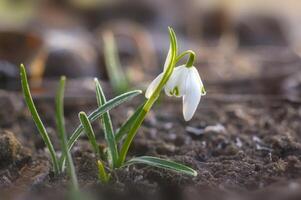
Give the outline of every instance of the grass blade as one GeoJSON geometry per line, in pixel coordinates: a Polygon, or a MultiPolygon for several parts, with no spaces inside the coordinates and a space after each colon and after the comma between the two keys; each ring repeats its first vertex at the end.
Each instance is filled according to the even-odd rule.
{"type": "MultiPolygon", "coordinates": [[[[117,164],[118,158],[118,153],[117,146],[115,141],[114,132],[110,115],[108,110],[107,112],[103,114],[101,118],[102,124],[104,128],[104,132],[106,141],[108,146],[109,151],[109,157],[111,161],[111,165],[114,169],[117,164]]],[[[98,80],[99,79],[95,79],[96,91],[97,102],[99,107],[100,107],[106,103],[106,99],[104,93],[98,80]]]]}
{"type": "Polygon", "coordinates": [[[78,182],[77,178],[73,161],[71,155],[70,151],[68,149],[67,143],[67,139],[65,127],[64,112],[64,95],[66,78],[63,75],[60,80],[59,87],[57,92],[55,101],[56,107],[56,122],[59,136],[63,153],[66,157],[67,165],[67,169],[69,176],[71,179],[72,190],[73,192],[78,191],[79,187],[78,186],[78,182]]]}
{"type": "Polygon", "coordinates": [[[97,143],[93,129],[91,124],[85,112],[80,112],[79,114],[79,118],[82,125],[86,134],[88,137],[90,143],[94,151],[97,156],[98,160],[100,158],[100,154],[99,147],[97,143]]]}
{"type": "Polygon", "coordinates": [[[133,158],[125,163],[126,166],[134,164],[144,164],[160,168],[171,170],[176,172],[193,176],[197,176],[197,172],[191,168],[181,164],[177,163],[176,162],[163,159],[149,156],[143,156],[139,157],[133,158]]]}
{"type": "MultiPolygon", "coordinates": [[[[92,122],[99,118],[100,117],[106,112],[115,107],[125,102],[130,100],[134,97],[142,93],[141,90],[135,90],[128,92],[118,96],[108,101],[102,106],[93,111],[88,117],[89,121],[92,122]]],[[[68,142],[68,150],[70,151],[76,141],[80,136],[83,130],[83,126],[80,124],[75,130],[72,134],[68,142]]],[[[61,168],[63,168],[65,157],[63,155],[61,158],[60,165],[61,163],[61,168]]]]}
{"type": "Polygon", "coordinates": [[[115,135],[115,139],[116,143],[120,141],[128,132],[138,116],[140,115],[138,114],[142,111],[144,104],[145,103],[141,104],[128,120],[124,123],[122,125],[116,133],[115,135]]]}
{"type": "Polygon", "coordinates": [[[20,69],[21,82],[23,95],[24,95],[25,101],[34,121],[37,128],[42,138],[50,153],[51,159],[52,161],[55,174],[57,174],[60,172],[59,168],[59,164],[57,158],[56,153],[53,147],[52,143],[46,130],[45,127],[42,122],[34,104],[30,91],[25,68],[23,64],[21,64],[20,69]]]}
{"type": "Polygon", "coordinates": [[[108,31],[103,34],[104,48],[104,55],[106,67],[111,85],[116,93],[119,94],[126,91],[129,88],[127,79],[123,72],[120,62],[117,49],[116,44],[113,33],[109,31],[108,31]]]}

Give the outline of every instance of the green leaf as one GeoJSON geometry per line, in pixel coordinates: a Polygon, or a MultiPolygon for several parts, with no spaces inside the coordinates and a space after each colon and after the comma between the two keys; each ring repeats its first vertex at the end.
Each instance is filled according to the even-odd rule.
{"type": "Polygon", "coordinates": [[[66,157],[67,163],[67,171],[71,180],[72,191],[78,191],[79,187],[78,186],[78,182],[76,174],[74,165],[70,151],[68,151],[67,141],[67,137],[65,128],[64,111],[64,96],[66,77],[62,76],[60,80],[60,81],[55,100],[56,108],[56,123],[58,131],[58,135],[60,140],[63,153],[66,157]]]}
{"type": "Polygon", "coordinates": [[[110,179],[110,177],[106,172],[105,168],[103,164],[99,159],[97,162],[98,172],[98,176],[101,182],[103,183],[107,183],[110,179]]]}
{"type": "Polygon", "coordinates": [[[133,158],[125,163],[125,167],[126,166],[134,164],[144,164],[156,167],[174,171],[180,173],[189,175],[193,176],[197,176],[197,172],[191,168],[181,164],[177,163],[173,161],[166,160],[159,158],[148,156],[143,156],[139,157],[133,158]]]}
{"type": "Polygon", "coordinates": [[[113,33],[109,31],[107,31],[103,33],[104,50],[105,65],[108,73],[109,79],[115,93],[119,94],[127,90],[128,90],[129,86],[127,78],[124,73],[120,63],[120,59],[119,58],[115,40],[113,33]]]}
{"type": "MultiPolygon", "coordinates": [[[[142,93],[142,91],[140,90],[134,90],[129,92],[128,92],[118,96],[108,101],[102,106],[93,111],[88,117],[89,121],[92,122],[99,118],[100,117],[106,112],[115,107],[125,102],[130,100],[134,97],[142,93]]],[[[75,130],[72,134],[68,142],[68,150],[70,151],[76,141],[80,136],[83,130],[83,126],[80,124],[75,130]]],[[[62,168],[64,164],[65,156],[62,156],[60,161],[61,167],[62,168]]]]}
{"type": "MultiPolygon", "coordinates": [[[[130,100],[134,97],[142,93],[142,91],[140,90],[133,90],[135,91],[131,91],[118,96],[110,100],[106,103],[92,112],[88,117],[89,121],[92,122],[93,122],[100,117],[106,112],[119,105],[125,102],[130,100]]],[[[82,125],[79,125],[75,131],[73,133],[70,138],[68,142],[68,144],[69,150],[73,146],[75,142],[79,137],[80,136],[83,129],[82,125]]]]}
{"type": "MultiPolygon", "coordinates": [[[[116,164],[117,166],[118,156],[119,156],[118,153],[117,146],[115,141],[114,132],[110,115],[108,110],[107,112],[103,114],[101,118],[102,124],[104,128],[104,132],[106,141],[108,145],[109,152],[109,156],[111,163],[112,168],[115,168],[116,164]]],[[[96,94],[98,106],[100,107],[107,102],[103,91],[99,82],[97,78],[95,80],[96,90],[96,94]]]]}
{"type": "Polygon", "coordinates": [[[57,132],[62,145],[63,147],[64,142],[63,142],[65,137],[66,137],[65,123],[64,116],[64,112],[63,105],[64,93],[66,77],[62,76],[60,80],[58,89],[56,95],[55,101],[56,109],[56,118],[57,132]]]}
{"type": "Polygon", "coordinates": [[[137,117],[138,117],[140,112],[142,111],[144,104],[144,103],[140,105],[128,120],[124,123],[122,125],[116,133],[115,136],[115,141],[118,142],[126,135],[135,121],[137,117]]]}
{"type": "Polygon", "coordinates": [[[41,120],[34,103],[31,95],[27,78],[27,76],[25,68],[23,64],[21,64],[20,68],[20,72],[22,89],[25,100],[25,101],[34,121],[37,128],[42,138],[50,153],[51,159],[52,161],[55,174],[57,174],[60,172],[59,165],[57,158],[56,153],[53,146],[45,127],[41,120]]]}
{"type": "Polygon", "coordinates": [[[100,152],[99,149],[95,136],[92,126],[85,112],[80,112],[79,114],[79,118],[82,125],[86,134],[93,149],[99,160],[100,156],[100,152]]]}

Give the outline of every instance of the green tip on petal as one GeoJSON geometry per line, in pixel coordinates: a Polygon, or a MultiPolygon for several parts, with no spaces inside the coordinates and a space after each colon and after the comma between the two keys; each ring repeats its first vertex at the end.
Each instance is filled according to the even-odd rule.
{"type": "Polygon", "coordinates": [[[204,95],[206,95],[206,91],[204,86],[202,86],[201,90],[201,94],[204,95]]]}
{"type": "Polygon", "coordinates": [[[174,87],[174,89],[169,92],[171,96],[172,95],[179,96],[180,92],[179,94],[179,89],[176,85],[176,87],[174,87]]]}

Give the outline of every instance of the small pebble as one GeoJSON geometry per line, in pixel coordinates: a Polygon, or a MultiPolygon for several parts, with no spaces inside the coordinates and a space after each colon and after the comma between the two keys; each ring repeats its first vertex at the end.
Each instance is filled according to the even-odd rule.
{"type": "Polygon", "coordinates": [[[274,151],[270,148],[266,147],[259,145],[261,144],[256,144],[256,150],[269,151],[269,152],[274,151]]]}
{"type": "Polygon", "coordinates": [[[222,134],[226,133],[226,131],[225,127],[221,124],[215,124],[217,125],[207,126],[204,131],[207,133],[207,132],[211,132],[215,133],[222,134]]]}
{"type": "Polygon", "coordinates": [[[202,141],[201,144],[204,149],[207,145],[206,141],[202,141]]]}
{"type": "Polygon", "coordinates": [[[197,128],[189,126],[187,126],[185,130],[189,133],[190,133],[196,136],[200,136],[200,135],[204,134],[204,129],[202,128],[197,128]]]}
{"type": "Polygon", "coordinates": [[[261,139],[260,138],[256,136],[252,136],[252,140],[255,142],[261,143],[261,139]]]}
{"type": "Polygon", "coordinates": [[[241,148],[242,146],[243,145],[241,140],[239,140],[241,139],[237,137],[236,139],[236,143],[235,141],[237,147],[241,148]]]}

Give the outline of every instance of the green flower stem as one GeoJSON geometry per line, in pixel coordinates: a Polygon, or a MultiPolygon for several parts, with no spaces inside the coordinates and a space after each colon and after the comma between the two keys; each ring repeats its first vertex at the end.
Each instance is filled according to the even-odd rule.
{"type": "Polygon", "coordinates": [[[121,167],[125,161],[127,153],[131,144],[133,139],[135,136],[137,132],[137,131],[141,125],[144,120],[145,117],[148,112],[147,110],[143,109],[139,114],[135,122],[129,132],[127,137],[126,138],[120,151],[118,166],[119,167],[121,167]]]}
{"type": "Polygon", "coordinates": [[[65,128],[64,111],[64,107],[63,109],[64,103],[64,96],[66,77],[62,76],[60,80],[59,86],[56,97],[55,101],[56,107],[56,121],[57,127],[62,149],[63,150],[63,154],[66,155],[67,166],[67,170],[70,178],[71,178],[71,188],[72,186],[71,192],[75,192],[79,190],[78,182],[77,178],[73,161],[71,155],[70,151],[68,149],[66,132],[65,128]]]}
{"type": "Polygon", "coordinates": [[[173,72],[174,67],[176,63],[175,61],[177,54],[177,42],[175,34],[172,28],[169,28],[171,54],[168,66],[165,71],[163,76],[162,79],[152,95],[151,96],[146,102],[143,108],[139,114],[136,120],[132,126],[124,142],[120,152],[118,166],[122,166],[125,161],[127,153],[132,142],[134,138],[146,115],[150,110],[152,106],[159,96],[161,91],[173,72]]]}
{"type": "Polygon", "coordinates": [[[20,68],[20,72],[22,89],[25,100],[25,101],[34,121],[38,130],[40,134],[50,153],[51,159],[53,164],[54,172],[56,175],[60,173],[58,160],[54,148],[47,132],[42,122],[34,104],[30,91],[28,82],[25,68],[23,64],[21,64],[20,68]]]}
{"type": "Polygon", "coordinates": [[[144,103],[142,103],[136,110],[128,119],[117,131],[115,135],[115,139],[116,143],[117,143],[123,139],[126,134],[127,134],[131,127],[134,122],[137,118],[144,106],[144,103]]]}
{"type": "Polygon", "coordinates": [[[187,66],[185,67],[189,67],[188,68],[193,66],[195,59],[195,52],[191,50],[186,50],[188,51],[185,51],[179,55],[176,59],[175,63],[179,62],[184,56],[189,55],[189,57],[185,65],[187,66]]]}

